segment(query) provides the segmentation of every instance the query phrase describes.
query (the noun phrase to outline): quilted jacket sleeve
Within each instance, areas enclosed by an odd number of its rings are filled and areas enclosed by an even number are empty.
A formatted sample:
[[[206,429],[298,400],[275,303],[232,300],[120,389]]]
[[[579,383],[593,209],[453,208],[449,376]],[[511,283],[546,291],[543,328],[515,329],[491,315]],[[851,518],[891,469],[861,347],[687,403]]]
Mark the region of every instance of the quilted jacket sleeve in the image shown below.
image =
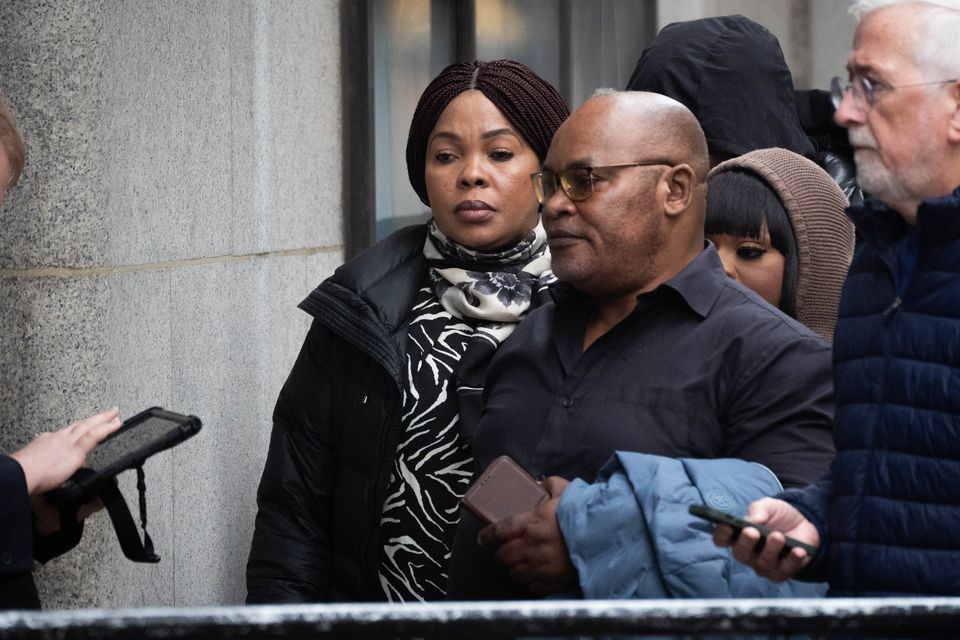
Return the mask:
[[[572,562],[578,571],[580,586],[585,599],[665,598],[670,596],[656,566],[654,553],[642,511],[627,477],[614,458],[602,471],[596,482],[591,485],[577,478],[564,490],[556,514]]]
[[[688,514],[688,505],[703,502],[733,513],[743,513],[751,500],[776,492],[780,486],[773,474],[758,464],[732,459],[702,460],[668,458],[631,452],[618,452],[602,471],[595,484],[574,481],[565,490],[556,513],[573,563],[578,571],[584,598],[646,598],[815,597],[823,594],[824,585],[804,585],[791,581],[781,584],[768,582],[734,560],[729,550],[714,546],[711,525]]]
[[[297,360],[280,394],[273,413],[273,427],[267,459],[257,495],[258,510],[247,569],[247,603],[282,603],[326,600],[328,593],[330,566],[330,529],[332,490],[332,457],[330,443],[330,425],[331,377],[329,351],[331,335],[323,325],[315,321],[309,331]]]
[[[791,504],[796,508],[817,528],[821,543],[815,556],[810,563],[795,577],[799,580],[810,581],[820,581],[826,579],[826,561],[829,538],[826,534],[828,513],[827,512],[832,490],[832,483],[829,474],[819,482],[800,489],[792,489],[775,496]]]

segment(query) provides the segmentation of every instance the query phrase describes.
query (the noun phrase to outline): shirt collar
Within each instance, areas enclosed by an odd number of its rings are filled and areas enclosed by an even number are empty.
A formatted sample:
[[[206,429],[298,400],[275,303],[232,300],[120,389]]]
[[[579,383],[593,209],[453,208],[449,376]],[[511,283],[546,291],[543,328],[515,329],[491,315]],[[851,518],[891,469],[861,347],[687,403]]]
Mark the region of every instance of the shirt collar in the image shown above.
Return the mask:
[[[960,205],[960,186],[952,194],[922,201],[918,209],[917,224],[919,231],[919,244],[924,245],[934,245],[952,241],[960,235],[960,217],[956,214]],[[898,213],[879,200],[869,198],[863,202],[849,207],[847,213],[864,239],[873,244],[879,245],[892,244],[903,237],[907,230],[908,225]]]
[[[707,316],[727,283],[727,277],[715,248],[711,242],[705,241],[705,248],[675,276],[662,284],[653,291],[638,297],[655,294],[662,294],[663,290],[669,289],[677,293],[690,309],[702,317]],[[569,302],[581,302],[589,297],[565,282],[559,282],[551,287],[551,294],[557,305],[563,305]]]
[[[678,293],[692,310],[702,317],[706,317],[719,297],[727,283],[728,279],[713,243],[707,240],[703,250],[675,276],[661,285],[658,289],[667,288],[671,289]]]

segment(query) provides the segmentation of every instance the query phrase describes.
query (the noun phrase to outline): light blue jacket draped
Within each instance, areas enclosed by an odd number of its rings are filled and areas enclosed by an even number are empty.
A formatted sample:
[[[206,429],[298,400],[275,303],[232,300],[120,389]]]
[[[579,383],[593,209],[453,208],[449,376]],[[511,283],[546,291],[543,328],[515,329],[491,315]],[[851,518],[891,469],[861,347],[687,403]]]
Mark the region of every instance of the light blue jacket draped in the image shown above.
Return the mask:
[[[751,501],[783,491],[774,473],[759,464],[737,459],[677,459],[639,453],[617,452],[601,471],[593,485],[575,479],[563,493],[556,514],[572,560],[578,571],[584,598],[595,599],[662,598],[749,598],[822,597],[827,585],[792,581],[776,584],[759,577],[751,569],[734,560],[729,550],[716,547],[712,540],[712,524],[687,513],[690,504],[704,503],[735,515],[743,515]]]

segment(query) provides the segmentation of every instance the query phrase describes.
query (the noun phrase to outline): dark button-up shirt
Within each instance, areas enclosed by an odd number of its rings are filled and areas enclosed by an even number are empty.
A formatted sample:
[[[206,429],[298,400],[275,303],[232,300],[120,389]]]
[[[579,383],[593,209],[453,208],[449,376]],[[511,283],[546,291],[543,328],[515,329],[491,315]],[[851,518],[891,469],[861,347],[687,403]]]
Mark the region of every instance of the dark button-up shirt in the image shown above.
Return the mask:
[[[831,430],[833,403],[830,346],[824,340],[725,275],[714,247],[710,244],[680,273],[651,292],[641,294],[632,313],[583,352],[583,339],[592,308],[590,300],[565,284],[555,288],[554,301],[532,312],[491,361],[487,382],[489,396],[472,445],[477,475],[495,458],[507,453],[535,477],[555,475],[591,481],[616,449],[676,457],[714,458],[731,457],[758,462],[770,468],[785,486],[798,486],[823,477],[834,454]],[[477,555],[475,521],[465,518],[455,544],[450,597],[492,597],[468,587],[480,581],[477,576],[455,575],[474,563],[457,554]]]

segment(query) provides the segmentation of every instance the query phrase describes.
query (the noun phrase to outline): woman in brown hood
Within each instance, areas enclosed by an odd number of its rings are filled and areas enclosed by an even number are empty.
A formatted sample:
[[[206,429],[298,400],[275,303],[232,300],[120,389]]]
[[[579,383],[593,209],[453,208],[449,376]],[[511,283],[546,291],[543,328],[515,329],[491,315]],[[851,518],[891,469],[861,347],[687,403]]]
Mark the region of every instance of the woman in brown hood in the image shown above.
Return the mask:
[[[705,234],[716,246],[728,275],[755,291],[765,299],[828,340],[832,339],[840,293],[852,256],[854,244],[853,226],[844,212],[848,200],[830,176],[812,161],[788,150],[773,148],[754,151],[718,164],[710,173]]]

